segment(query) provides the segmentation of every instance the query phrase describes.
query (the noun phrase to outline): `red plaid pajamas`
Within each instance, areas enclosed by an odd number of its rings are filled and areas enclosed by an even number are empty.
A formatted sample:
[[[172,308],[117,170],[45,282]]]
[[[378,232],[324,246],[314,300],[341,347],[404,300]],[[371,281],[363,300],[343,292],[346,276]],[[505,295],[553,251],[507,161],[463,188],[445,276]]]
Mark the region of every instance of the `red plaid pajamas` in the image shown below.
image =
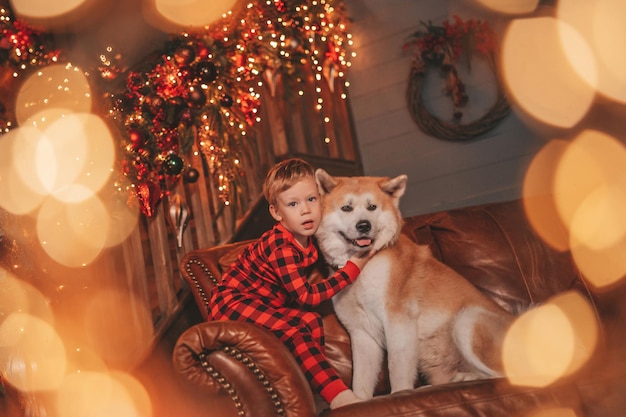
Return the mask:
[[[305,250],[297,244],[292,234],[278,222],[271,230],[263,234],[259,240],[248,247],[225,273],[221,284],[214,288],[210,302],[210,318],[214,320],[233,320],[253,322],[272,331],[290,350],[313,387],[328,403],[339,393],[347,388],[324,356],[324,333],[320,314],[305,309],[317,306],[322,302],[329,299],[352,282],[360,272],[358,267],[351,262],[322,282],[311,284],[307,281],[307,273],[318,259],[318,251],[312,241]]]

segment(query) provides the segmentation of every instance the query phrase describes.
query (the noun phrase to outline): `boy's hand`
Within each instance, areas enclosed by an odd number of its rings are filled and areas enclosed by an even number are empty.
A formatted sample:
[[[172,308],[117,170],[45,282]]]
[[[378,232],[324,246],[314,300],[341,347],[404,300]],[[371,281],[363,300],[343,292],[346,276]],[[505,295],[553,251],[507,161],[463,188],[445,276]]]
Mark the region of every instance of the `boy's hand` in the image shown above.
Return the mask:
[[[368,262],[374,255],[377,252],[373,250],[368,250],[370,251],[363,252],[353,255],[350,259],[354,264],[358,266],[360,270],[362,270]]]

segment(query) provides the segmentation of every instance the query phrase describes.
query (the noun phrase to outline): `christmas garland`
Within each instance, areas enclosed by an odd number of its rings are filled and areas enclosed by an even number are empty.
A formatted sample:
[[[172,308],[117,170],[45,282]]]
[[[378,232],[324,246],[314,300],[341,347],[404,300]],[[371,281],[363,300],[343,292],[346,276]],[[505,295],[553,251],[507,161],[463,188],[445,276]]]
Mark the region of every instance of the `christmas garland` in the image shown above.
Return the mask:
[[[16,126],[15,115],[10,104],[11,99],[15,97],[14,86],[18,80],[33,72],[37,68],[49,65],[60,61],[61,52],[53,47],[52,39],[49,35],[19,19],[15,19],[8,9],[0,6],[0,131],[5,133]]]
[[[447,21],[440,26],[436,26],[431,23],[422,23],[426,30],[417,30],[403,46],[404,51],[411,51],[413,55],[412,65],[406,94],[408,106],[411,116],[421,130],[437,138],[453,141],[459,141],[472,139],[494,128],[511,110],[500,83],[494,57],[497,47],[495,34],[488,23],[472,19],[465,21],[454,15],[454,23]],[[462,109],[467,103],[469,99],[457,69],[458,61],[462,53],[466,53],[469,57],[477,55],[487,60],[496,77],[497,89],[497,99],[491,108],[481,118],[465,124],[461,123],[463,115]],[[445,92],[453,101],[453,114],[451,120],[444,120],[431,113],[424,103],[422,91],[428,70],[438,68],[446,80]]]
[[[268,83],[272,92],[278,75],[291,87],[286,90],[296,90],[295,84],[302,84],[302,65],[311,65],[318,74],[316,81],[337,74],[347,65],[345,47],[349,40],[345,10],[339,1],[302,2],[277,0],[251,3],[201,33],[186,33],[171,40],[158,57],[139,70],[128,72],[125,91],[112,94],[112,114],[124,130],[126,158],[122,165],[122,172],[132,183],[144,215],[151,216],[155,205],[182,176],[184,181],[193,183],[198,177],[198,170],[187,165],[183,156],[194,142],[198,142],[221,199],[227,206],[237,193],[237,188],[245,186],[242,152],[251,136],[252,127],[259,121],[260,94],[254,87],[261,81]]]
[[[180,181],[195,182],[199,177],[199,170],[208,169],[224,204],[228,205],[244,183],[243,154],[252,137],[253,127],[259,120],[261,94],[257,87],[267,82],[273,95],[277,78],[282,78],[286,91],[297,91],[303,82],[304,65],[313,68],[315,83],[326,81],[332,91],[335,78],[341,77],[348,64],[346,48],[351,41],[347,29],[348,20],[341,0],[298,1],[288,0],[251,2],[235,10],[213,25],[195,33],[184,33],[174,36],[139,67],[125,70],[123,58],[109,51],[99,56],[99,62],[84,73],[101,75],[91,78],[105,94],[105,115],[118,127],[122,141],[119,173],[129,182],[128,190],[138,201],[143,214],[151,218],[157,205]],[[0,53],[9,54],[11,58],[2,60],[18,73],[26,73],[25,65],[44,65],[58,58],[58,51],[42,46],[36,31],[24,23],[14,21],[4,8],[1,23]],[[193,145],[199,146],[206,167],[192,167],[185,157]],[[0,112],[0,127],[7,131],[15,126],[15,120]]]

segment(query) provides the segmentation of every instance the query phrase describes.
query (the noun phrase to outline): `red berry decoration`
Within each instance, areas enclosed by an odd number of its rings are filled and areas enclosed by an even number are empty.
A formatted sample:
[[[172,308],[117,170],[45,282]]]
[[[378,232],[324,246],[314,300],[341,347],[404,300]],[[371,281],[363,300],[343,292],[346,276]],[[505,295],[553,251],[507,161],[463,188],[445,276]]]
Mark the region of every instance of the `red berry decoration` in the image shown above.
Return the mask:
[[[128,130],[128,134],[129,140],[132,146],[133,150],[137,151],[139,149],[143,146],[145,142],[145,138],[143,134],[140,130],[135,128],[132,128]]]
[[[179,117],[179,122],[188,127],[192,125],[194,121],[194,113],[192,109],[187,107],[180,112]]]

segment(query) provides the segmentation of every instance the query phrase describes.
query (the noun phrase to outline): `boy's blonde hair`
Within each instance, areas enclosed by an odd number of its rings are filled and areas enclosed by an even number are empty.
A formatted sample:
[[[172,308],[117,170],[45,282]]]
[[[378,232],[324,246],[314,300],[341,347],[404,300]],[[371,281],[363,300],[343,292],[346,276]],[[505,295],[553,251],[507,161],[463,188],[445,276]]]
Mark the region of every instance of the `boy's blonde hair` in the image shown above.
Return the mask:
[[[268,172],[263,185],[263,192],[266,199],[270,205],[276,205],[278,194],[290,188],[296,183],[305,178],[311,177],[315,177],[315,170],[311,164],[306,161],[299,158],[291,158],[282,161],[274,165]]]

